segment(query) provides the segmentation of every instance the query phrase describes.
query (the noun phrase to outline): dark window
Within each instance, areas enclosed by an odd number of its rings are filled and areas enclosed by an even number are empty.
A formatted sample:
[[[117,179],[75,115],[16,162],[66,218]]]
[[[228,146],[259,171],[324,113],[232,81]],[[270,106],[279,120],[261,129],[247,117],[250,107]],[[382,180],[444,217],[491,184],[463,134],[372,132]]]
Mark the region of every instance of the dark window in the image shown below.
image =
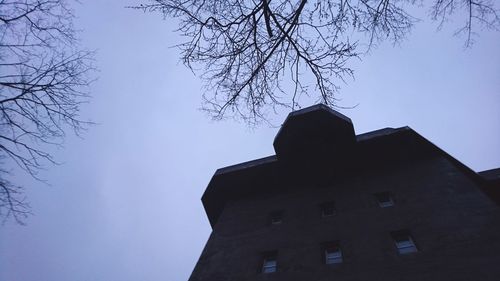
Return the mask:
[[[283,211],[274,211],[269,214],[269,222],[271,225],[275,225],[280,224],[283,222]]]
[[[268,252],[264,253],[263,257],[262,262],[261,272],[265,274],[270,273],[276,272],[277,270],[277,251],[271,251],[273,252]]]
[[[327,217],[335,215],[336,210],[335,209],[335,205],[333,201],[329,201],[331,202],[326,202],[321,204],[320,206],[321,212],[321,216],[323,217]]]
[[[338,241],[333,241],[335,242],[326,242],[322,244],[322,248],[323,262],[326,264],[338,264],[343,262],[342,252]]]
[[[407,254],[411,253],[418,252],[418,251],[417,247],[413,238],[408,230],[401,230],[399,231],[391,232],[392,237],[399,254]]]
[[[387,192],[380,192],[382,193],[378,193],[374,194],[379,205],[382,208],[390,207],[394,205],[394,202],[391,193]]]

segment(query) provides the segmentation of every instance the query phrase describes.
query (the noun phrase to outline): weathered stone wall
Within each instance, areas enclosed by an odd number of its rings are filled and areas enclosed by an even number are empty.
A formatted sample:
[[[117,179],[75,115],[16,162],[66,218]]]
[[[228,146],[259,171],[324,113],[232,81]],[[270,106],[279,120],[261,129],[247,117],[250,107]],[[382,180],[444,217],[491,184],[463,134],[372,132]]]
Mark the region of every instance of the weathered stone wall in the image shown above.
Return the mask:
[[[366,172],[354,178],[323,187],[307,186],[279,195],[263,195],[233,201],[227,204],[212,233],[189,281],[212,281],[281,280],[285,281],[360,280],[417,280],[500,281],[500,208],[481,192],[475,183],[444,158],[434,158],[424,161]],[[416,242],[419,252],[406,255],[399,255],[389,232],[408,228]],[[344,263],[335,265],[323,264],[320,242],[340,240]],[[278,272],[269,274],[260,273],[263,251],[278,250]],[[395,206],[387,208],[379,208],[373,193],[390,191],[394,195]],[[336,215],[324,218],[320,215],[319,203],[335,200]],[[268,225],[268,213],[277,210],[284,210],[283,224],[278,225]]]

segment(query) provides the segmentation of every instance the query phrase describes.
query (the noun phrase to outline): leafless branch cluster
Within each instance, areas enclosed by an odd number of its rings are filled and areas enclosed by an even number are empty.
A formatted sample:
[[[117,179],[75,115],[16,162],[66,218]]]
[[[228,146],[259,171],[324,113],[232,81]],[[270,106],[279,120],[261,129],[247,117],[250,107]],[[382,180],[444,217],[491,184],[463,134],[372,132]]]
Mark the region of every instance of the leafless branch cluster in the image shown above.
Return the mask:
[[[352,75],[353,71],[347,64],[350,59],[359,55],[357,49],[360,38],[368,38],[367,46],[371,46],[380,40],[387,39],[398,42],[409,32],[416,20],[407,11],[408,6],[418,4],[413,0],[230,0],[217,1],[195,0],[151,0],[134,8],[161,13],[166,17],[178,18],[180,24],[178,31],[188,40],[178,46],[182,51],[182,60],[191,69],[198,72],[206,80],[207,91],[204,96],[205,107],[216,119],[230,114],[239,116],[250,122],[262,120],[266,106],[283,106],[293,108],[298,106],[297,96],[307,93],[311,85],[318,92],[320,102],[329,105],[336,105],[336,93],[340,81]],[[474,2],[470,0],[436,0],[432,9],[434,19],[444,20],[455,11],[457,3],[470,6],[470,16],[465,29],[470,36],[474,19],[490,27],[498,25],[498,19],[492,3],[481,0]]]
[[[38,180],[37,175],[44,163],[56,163],[51,155],[42,149],[48,145],[59,145],[68,127],[78,133],[88,124],[78,119],[79,106],[88,100],[88,86],[91,81],[92,65],[92,52],[80,50],[73,23],[73,15],[65,0],[0,0],[0,157],[5,161],[1,164],[13,163]],[[9,170],[3,167],[0,171],[0,216],[7,218],[11,216],[21,224],[29,213],[29,207],[23,196],[21,187],[9,181]]]
[[[431,9],[431,18],[439,22],[440,29],[446,21],[453,15],[459,11],[465,11],[464,15],[465,17],[463,26],[454,33],[457,35],[465,35],[465,46],[469,47],[473,44],[475,31],[479,28],[484,28],[496,30],[500,27],[500,13],[492,0],[436,0]]]

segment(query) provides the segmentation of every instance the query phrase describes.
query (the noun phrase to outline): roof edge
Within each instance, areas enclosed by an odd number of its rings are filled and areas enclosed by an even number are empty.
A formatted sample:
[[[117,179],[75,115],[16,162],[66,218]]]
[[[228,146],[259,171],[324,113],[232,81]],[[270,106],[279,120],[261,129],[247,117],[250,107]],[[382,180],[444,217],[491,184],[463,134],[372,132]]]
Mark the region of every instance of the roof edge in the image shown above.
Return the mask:
[[[222,168],[217,169],[214,175],[214,176],[218,175],[222,175],[228,173],[237,171],[257,166],[264,164],[272,163],[277,161],[277,157],[276,155],[273,155],[269,156],[241,163],[224,167]]]

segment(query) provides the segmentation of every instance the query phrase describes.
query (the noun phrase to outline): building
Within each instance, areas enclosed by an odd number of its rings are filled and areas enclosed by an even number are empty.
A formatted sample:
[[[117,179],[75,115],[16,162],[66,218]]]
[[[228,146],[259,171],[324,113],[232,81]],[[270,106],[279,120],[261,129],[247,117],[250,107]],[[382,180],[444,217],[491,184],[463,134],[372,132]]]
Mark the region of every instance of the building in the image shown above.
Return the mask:
[[[290,113],[274,141],[276,155],[216,170],[201,200],[213,230],[189,281],[299,280],[304,281],[339,280],[482,280],[500,280],[500,208],[496,197],[500,170],[491,170],[480,176],[408,127],[383,129],[356,136],[350,119],[320,104]]]

